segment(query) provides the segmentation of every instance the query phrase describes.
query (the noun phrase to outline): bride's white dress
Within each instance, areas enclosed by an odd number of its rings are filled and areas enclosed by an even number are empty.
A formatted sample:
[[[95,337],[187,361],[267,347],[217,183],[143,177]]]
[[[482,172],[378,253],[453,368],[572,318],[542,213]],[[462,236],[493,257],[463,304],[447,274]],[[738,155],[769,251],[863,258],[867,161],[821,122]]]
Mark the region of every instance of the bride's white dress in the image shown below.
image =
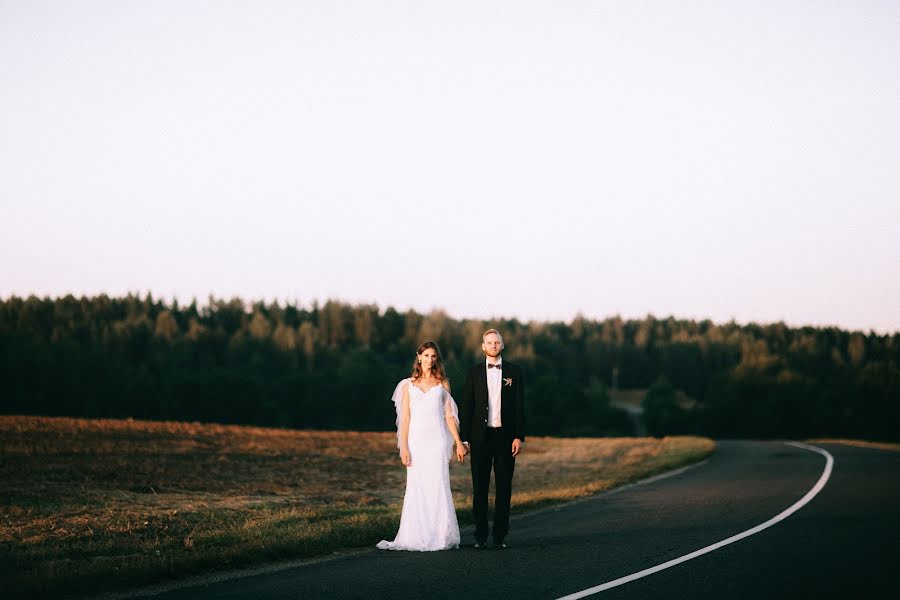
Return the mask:
[[[449,414],[458,421],[457,408],[452,396],[439,384],[424,392],[407,379],[399,382],[393,398],[398,411],[398,423],[399,427],[400,399],[404,385],[409,387],[410,419],[408,442],[412,464],[407,469],[407,483],[399,529],[394,541],[383,540],[377,544],[377,548],[391,550],[426,551],[444,550],[458,547],[461,539],[449,481],[449,464],[452,452],[453,440],[448,428],[446,418]]]

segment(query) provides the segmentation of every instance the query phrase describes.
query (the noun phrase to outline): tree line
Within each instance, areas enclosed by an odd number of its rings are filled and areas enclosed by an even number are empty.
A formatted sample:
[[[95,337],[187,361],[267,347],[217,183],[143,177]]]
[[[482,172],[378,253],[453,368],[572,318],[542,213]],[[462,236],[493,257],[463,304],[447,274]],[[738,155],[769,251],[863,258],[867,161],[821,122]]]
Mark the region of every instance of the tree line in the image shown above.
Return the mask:
[[[900,333],[881,335],[828,327],[789,327],[782,323],[744,324],[662,318],[592,320],[580,316],[569,322],[521,322],[515,319],[455,319],[438,310],[428,314],[332,301],[308,306],[210,298],[205,305],[169,303],[149,295],[0,299],[0,409],[2,413],[206,421],[298,428],[389,430],[395,426],[390,396],[396,381],[408,375],[417,345],[428,338],[439,343],[452,385],[461,390],[466,369],[481,359],[481,332],[493,326],[505,337],[507,358],[524,366],[527,386],[527,431],[536,435],[632,435],[635,429],[626,414],[610,405],[610,389],[645,389],[645,423],[652,435],[692,433],[733,437],[776,437],[849,436],[880,440],[900,440]]]

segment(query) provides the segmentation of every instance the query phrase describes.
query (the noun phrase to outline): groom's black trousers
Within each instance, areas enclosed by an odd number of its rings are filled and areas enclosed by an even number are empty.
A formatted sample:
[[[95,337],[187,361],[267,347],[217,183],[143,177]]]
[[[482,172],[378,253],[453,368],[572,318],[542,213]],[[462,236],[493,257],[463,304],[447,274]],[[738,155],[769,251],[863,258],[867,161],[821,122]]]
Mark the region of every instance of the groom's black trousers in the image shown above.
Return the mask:
[[[492,467],[495,475],[495,506],[493,524],[493,537],[500,539],[505,538],[509,530],[511,486],[515,463],[515,459],[512,455],[512,442],[501,429],[488,428],[483,444],[471,446],[471,466],[473,485],[473,511],[476,527],[475,538],[479,541],[486,541],[488,534],[488,495]]]

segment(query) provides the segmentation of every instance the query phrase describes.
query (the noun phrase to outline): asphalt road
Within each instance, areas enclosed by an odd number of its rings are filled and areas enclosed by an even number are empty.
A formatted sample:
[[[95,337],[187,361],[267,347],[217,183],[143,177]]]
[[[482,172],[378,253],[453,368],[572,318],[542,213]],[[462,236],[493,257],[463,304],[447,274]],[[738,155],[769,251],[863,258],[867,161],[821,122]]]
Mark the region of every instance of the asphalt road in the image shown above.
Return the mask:
[[[161,600],[204,598],[210,599],[411,598],[558,598],[637,572],[718,542],[771,519],[804,496],[821,477],[826,461],[822,455],[779,442],[721,441],[715,455],[706,463],[673,477],[616,491],[554,509],[515,517],[505,551],[471,549],[471,532],[464,531],[465,548],[435,553],[372,551],[310,564],[284,571],[180,589],[153,596]],[[883,598],[900,596],[896,573],[900,566],[900,452],[826,444],[835,461],[831,478],[819,494],[799,511],[762,532],[666,570],[595,595],[604,599],[749,598]]]

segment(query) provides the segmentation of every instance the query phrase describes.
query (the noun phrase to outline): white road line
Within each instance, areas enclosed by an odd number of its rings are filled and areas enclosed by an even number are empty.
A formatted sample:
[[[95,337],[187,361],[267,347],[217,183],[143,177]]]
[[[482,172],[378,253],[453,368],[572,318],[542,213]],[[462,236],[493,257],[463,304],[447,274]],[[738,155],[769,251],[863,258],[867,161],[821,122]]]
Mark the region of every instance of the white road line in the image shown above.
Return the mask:
[[[571,594],[562,597],[556,600],[575,600],[599,593],[656,573],[711,552],[723,547],[760,532],[785,519],[808,503],[823,489],[830,477],[834,461],[833,456],[827,451],[817,447],[796,442],[784,442],[790,445],[822,454],[826,459],[826,464],[823,472],[816,484],[799,500],[788,508],[774,517],[763,523],[743,532],[711,545],[669,561],[615,580]]]

